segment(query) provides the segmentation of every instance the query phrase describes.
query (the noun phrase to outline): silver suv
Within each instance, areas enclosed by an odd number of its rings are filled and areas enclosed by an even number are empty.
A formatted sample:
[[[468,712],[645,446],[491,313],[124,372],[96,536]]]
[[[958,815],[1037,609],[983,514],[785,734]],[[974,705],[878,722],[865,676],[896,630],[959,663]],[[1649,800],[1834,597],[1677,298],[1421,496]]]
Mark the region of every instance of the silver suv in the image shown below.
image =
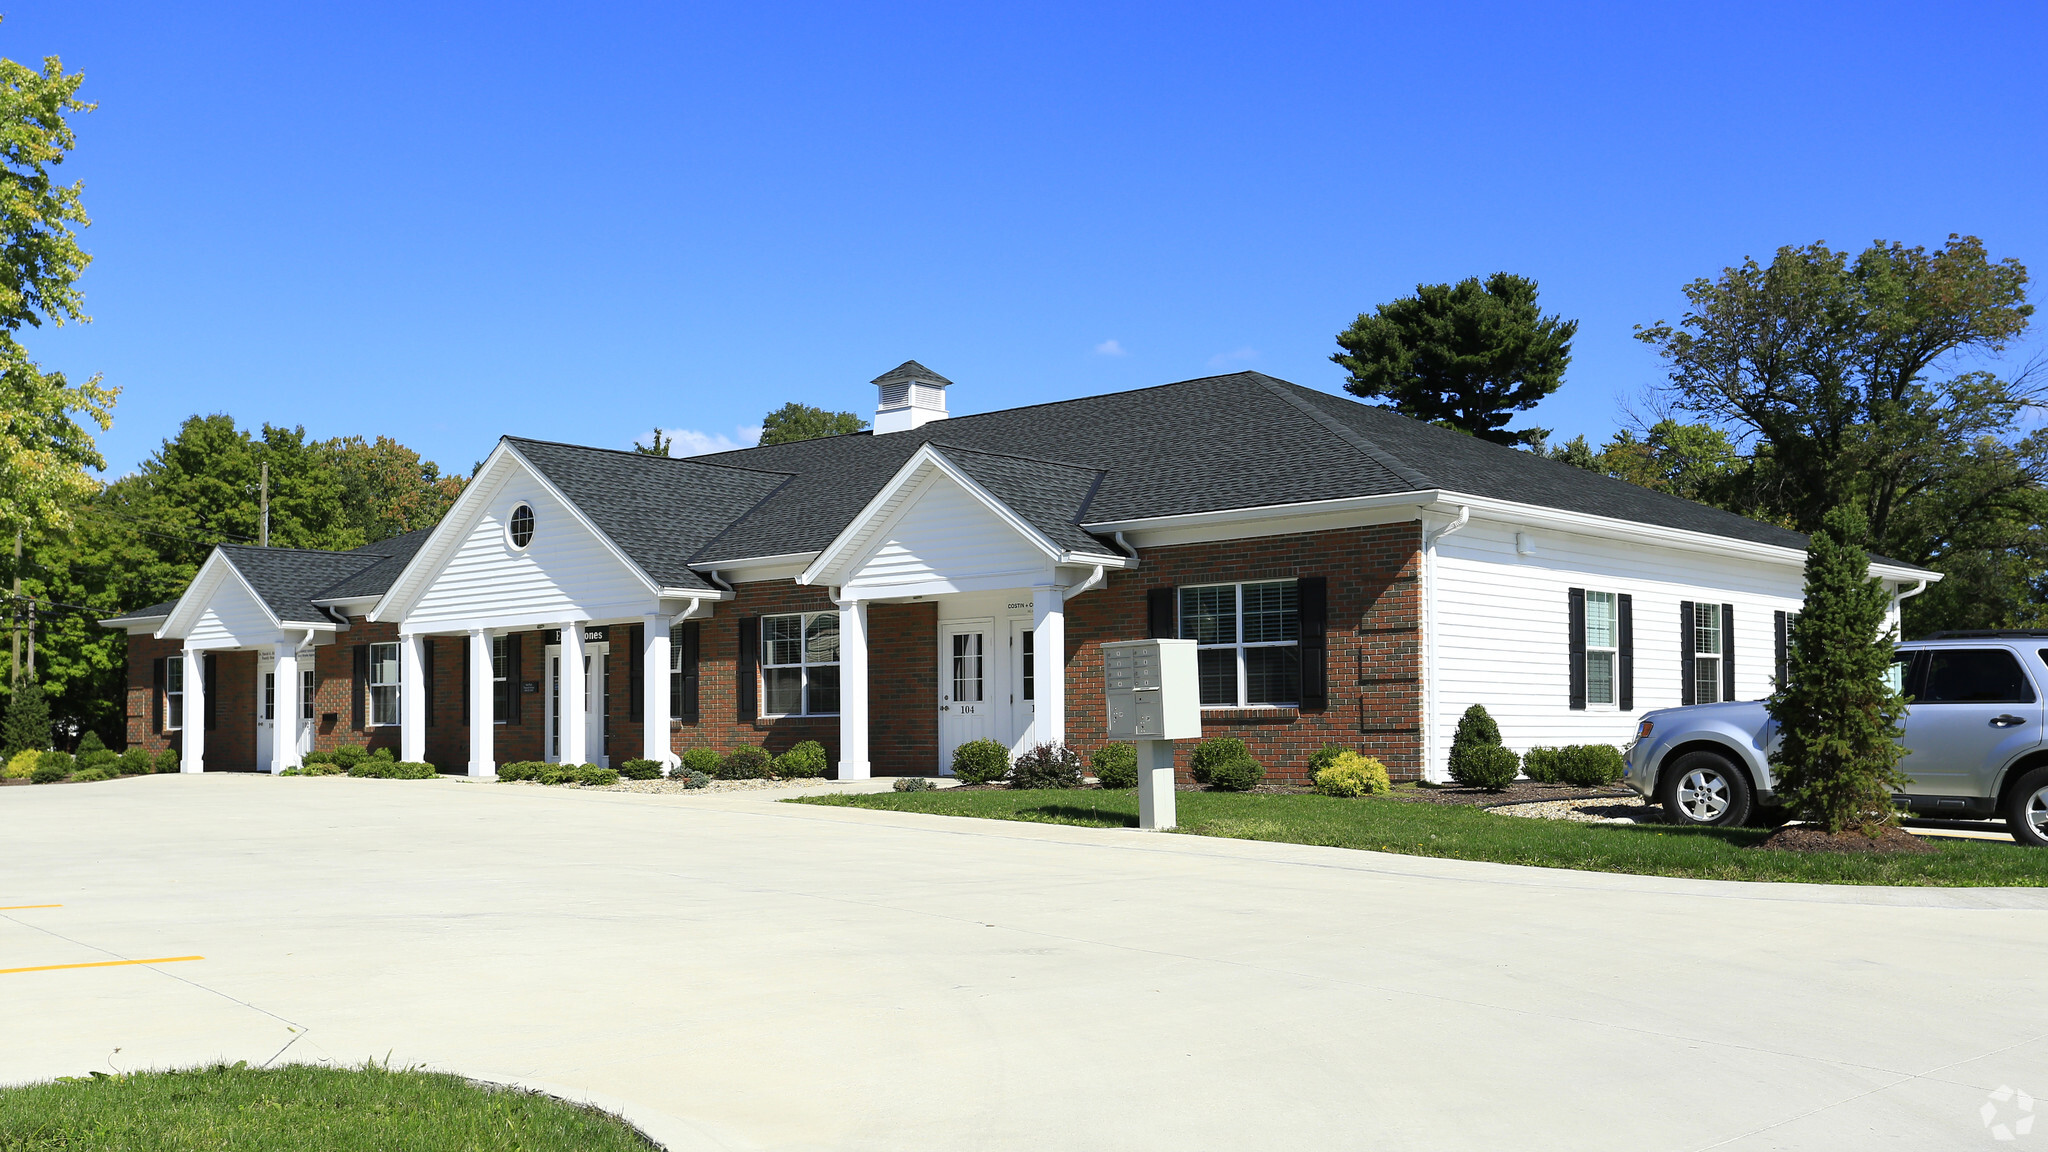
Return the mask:
[[[1902,772],[1913,780],[1898,799],[1916,815],[1946,819],[2004,819],[2018,843],[2048,847],[2048,735],[2044,735],[2044,698],[2048,698],[2048,632],[1948,632],[1898,645],[1890,675],[1910,702],[1904,725]],[[1624,782],[1680,824],[1721,826],[1780,820],[1768,758],[1779,738],[1762,702],[1740,702],[1657,710],[1645,715],[1627,752]]]

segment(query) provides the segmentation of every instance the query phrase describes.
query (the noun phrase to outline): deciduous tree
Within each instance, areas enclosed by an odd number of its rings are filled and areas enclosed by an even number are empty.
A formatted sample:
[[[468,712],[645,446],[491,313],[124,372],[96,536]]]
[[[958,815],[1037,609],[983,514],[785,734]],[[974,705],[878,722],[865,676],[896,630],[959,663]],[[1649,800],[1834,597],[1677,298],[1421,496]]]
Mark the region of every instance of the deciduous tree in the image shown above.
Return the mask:
[[[868,427],[867,422],[851,412],[829,412],[821,408],[791,402],[764,416],[760,444],[764,446],[861,432]]]

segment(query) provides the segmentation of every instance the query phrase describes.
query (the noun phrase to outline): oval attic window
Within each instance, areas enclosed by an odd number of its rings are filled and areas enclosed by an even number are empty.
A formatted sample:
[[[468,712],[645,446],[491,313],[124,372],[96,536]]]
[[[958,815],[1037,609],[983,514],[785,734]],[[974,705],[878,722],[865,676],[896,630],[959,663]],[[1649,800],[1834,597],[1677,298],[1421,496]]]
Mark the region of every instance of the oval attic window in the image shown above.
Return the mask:
[[[510,521],[510,539],[515,548],[524,549],[531,541],[534,530],[534,515],[530,506],[522,503],[513,510]]]

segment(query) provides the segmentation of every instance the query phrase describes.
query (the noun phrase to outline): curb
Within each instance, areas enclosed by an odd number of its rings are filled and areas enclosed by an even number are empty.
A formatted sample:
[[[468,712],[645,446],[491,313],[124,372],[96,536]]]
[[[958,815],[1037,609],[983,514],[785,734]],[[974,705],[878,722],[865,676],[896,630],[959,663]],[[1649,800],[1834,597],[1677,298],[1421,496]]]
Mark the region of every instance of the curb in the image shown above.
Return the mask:
[[[735,1152],[736,1146],[717,1139],[692,1122],[606,1094],[563,1084],[493,1073],[443,1069],[473,1082],[537,1092],[571,1103],[591,1107],[619,1118],[664,1152]]]

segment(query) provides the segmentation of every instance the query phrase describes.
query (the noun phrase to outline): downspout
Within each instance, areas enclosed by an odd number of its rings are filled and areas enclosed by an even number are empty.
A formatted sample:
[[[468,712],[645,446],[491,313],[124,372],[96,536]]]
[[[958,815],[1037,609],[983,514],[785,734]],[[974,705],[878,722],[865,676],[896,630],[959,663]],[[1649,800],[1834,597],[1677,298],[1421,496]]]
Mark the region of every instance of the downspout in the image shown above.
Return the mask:
[[[710,579],[715,585],[728,594],[736,596],[734,589],[722,576],[718,571],[714,570],[707,573]]]
[[[1106,565],[1094,565],[1092,574],[1080,583],[1062,588],[1062,600],[1068,600],[1102,585],[1106,582]]]
[[[1141,562],[1136,549],[1127,542],[1122,531],[1113,532],[1112,537],[1118,548],[1124,552],[1131,563],[1126,570],[1137,567]]]
[[[1910,591],[1904,590],[1902,586],[1896,586],[1892,600],[1893,613],[1897,620],[1898,638],[1903,639],[1903,618],[1902,605],[1903,601],[1918,595],[1926,590],[1929,580],[1922,578]]]
[[[1422,726],[1424,779],[1430,779],[1435,751],[1435,731],[1440,708],[1437,652],[1438,646],[1436,570],[1436,548],[1441,539],[1462,529],[1470,520],[1470,507],[1460,505],[1455,520],[1425,534],[1423,541],[1423,566],[1425,687],[1424,714]]]

